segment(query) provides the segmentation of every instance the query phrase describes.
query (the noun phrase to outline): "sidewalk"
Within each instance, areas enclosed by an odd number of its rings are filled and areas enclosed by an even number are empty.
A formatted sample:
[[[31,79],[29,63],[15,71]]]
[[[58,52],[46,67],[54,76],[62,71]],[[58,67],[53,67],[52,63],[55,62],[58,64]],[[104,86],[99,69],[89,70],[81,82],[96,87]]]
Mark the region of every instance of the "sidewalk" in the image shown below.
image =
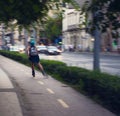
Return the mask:
[[[24,116],[116,116],[116,115],[99,105],[87,97],[77,92],[63,83],[59,82],[54,79],[50,77],[49,79],[42,79],[40,75],[41,73],[37,71],[36,72],[37,74],[36,79],[33,79],[31,75],[31,71],[30,67],[24,66],[26,65],[21,64],[9,59],[2,56],[0,56],[1,62],[0,61],[0,66],[9,72],[9,73],[17,83],[21,83],[19,85],[23,91],[25,97],[24,101],[25,103],[24,104],[26,108],[26,115],[24,112],[22,115],[22,109],[20,105],[20,102],[16,93],[15,89],[12,84],[5,72],[0,68],[0,116],[23,116],[24,113]]]
[[[20,109],[19,101],[17,97],[16,93],[12,84],[8,77],[2,69],[0,67],[0,116],[23,116],[21,112],[21,107]]]

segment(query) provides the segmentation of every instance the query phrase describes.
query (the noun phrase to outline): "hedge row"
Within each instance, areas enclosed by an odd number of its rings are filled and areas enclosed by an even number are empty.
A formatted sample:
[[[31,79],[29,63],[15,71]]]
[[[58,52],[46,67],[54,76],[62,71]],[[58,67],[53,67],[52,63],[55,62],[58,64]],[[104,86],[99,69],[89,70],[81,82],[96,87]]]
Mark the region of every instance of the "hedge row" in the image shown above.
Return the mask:
[[[82,68],[76,67],[70,67],[65,64],[65,63],[57,61],[45,60],[41,60],[41,62],[44,66],[45,70],[54,77],[57,78],[58,78],[65,82],[71,86],[74,87],[81,92],[81,91],[85,93],[87,95],[93,98],[94,98],[111,111],[119,115],[120,115],[120,78],[117,76],[113,76],[108,74],[92,71],[87,70]],[[13,59],[24,64],[29,65],[29,62],[25,54],[20,54],[15,52],[1,51],[0,50],[0,54]]]

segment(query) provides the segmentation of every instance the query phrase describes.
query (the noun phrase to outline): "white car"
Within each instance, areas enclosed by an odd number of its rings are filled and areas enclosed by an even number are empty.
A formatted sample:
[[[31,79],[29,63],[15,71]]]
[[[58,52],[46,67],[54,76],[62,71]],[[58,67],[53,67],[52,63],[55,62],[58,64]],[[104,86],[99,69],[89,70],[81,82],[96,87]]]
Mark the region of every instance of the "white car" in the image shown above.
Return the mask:
[[[43,45],[39,45],[37,46],[36,47],[38,52],[41,53],[45,53],[45,55],[47,51],[47,47]]]
[[[10,46],[9,50],[12,51],[19,52],[19,50],[18,46]]]
[[[62,51],[60,50],[55,46],[47,46],[47,54],[52,55],[60,55]]]

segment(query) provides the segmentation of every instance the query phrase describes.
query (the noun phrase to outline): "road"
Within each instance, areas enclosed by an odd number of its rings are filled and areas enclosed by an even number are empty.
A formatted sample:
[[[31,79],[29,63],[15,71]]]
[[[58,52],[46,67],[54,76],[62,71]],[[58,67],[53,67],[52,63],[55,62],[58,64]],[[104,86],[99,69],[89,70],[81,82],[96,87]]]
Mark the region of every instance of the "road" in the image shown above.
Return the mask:
[[[30,67],[24,65],[9,59],[2,56],[0,56],[1,61],[0,63],[0,67],[6,74],[9,77],[12,82],[14,87],[14,90],[17,94],[21,105],[22,113],[23,111],[23,116],[114,116],[116,115],[112,113],[94,102],[86,96],[83,95],[74,90],[70,87],[50,77],[48,79],[44,79],[41,73],[37,71],[36,72],[36,78],[33,78],[31,75],[31,71]],[[1,101],[1,97],[0,99]]]
[[[52,55],[48,55],[40,54],[40,58],[43,59],[56,60],[64,62],[69,66],[76,66],[84,68],[91,70],[93,69],[93,55],[89,53],[77,53],[69,52],[66,52],[62,53],[63,54],[56,56],[54,55],[50,56]],[[120,77],[120,55],[111,55],[107,54],[109,55],[101,55],[100,58],[100,67],[102,72],[104,72],[114,75],[119,75]]]

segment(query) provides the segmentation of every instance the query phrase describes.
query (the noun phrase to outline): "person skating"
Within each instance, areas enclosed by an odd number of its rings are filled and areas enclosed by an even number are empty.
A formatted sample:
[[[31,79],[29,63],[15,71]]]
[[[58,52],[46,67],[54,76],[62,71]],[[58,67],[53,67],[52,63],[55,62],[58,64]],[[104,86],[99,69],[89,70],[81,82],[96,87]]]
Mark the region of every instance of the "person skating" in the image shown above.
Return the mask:
[[[48,77],[44,70],[42,64],[41,66],[40,60],[37,49],[35,45],[35,41],[31,40],[29,43],[29,45],[27,49],[28,60],[29,59],[31,63],[32,72],[32,76],[35,77],[35,65],[37,65],[39,69],[45,77]]]

